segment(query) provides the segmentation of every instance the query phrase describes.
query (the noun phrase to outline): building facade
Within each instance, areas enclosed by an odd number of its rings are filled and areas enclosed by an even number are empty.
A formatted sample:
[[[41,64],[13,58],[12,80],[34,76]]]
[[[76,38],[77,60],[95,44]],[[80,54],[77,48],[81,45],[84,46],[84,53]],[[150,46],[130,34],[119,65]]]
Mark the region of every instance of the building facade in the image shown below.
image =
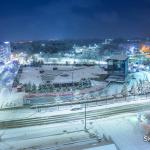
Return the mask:
[[[128,58],[127,56],[117,55],[115,56],[113,56],[107,59],[107,70],[109,75],[109,79],[119,79],[123,81],[125,80],[128,74]]]
[[[11,51],[10,42],[0,42],[0,63],[5,63],[9,61],[10,59]]]

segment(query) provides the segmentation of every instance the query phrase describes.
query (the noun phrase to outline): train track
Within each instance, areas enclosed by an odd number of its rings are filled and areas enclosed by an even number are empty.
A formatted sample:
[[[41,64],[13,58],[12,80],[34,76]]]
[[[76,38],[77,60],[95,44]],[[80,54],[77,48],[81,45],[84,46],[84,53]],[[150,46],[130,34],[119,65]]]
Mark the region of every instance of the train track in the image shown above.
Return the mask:
[[[65,114],[50,116],[37,117],[21,119],[11,120],[5,121],[1,121],[0,123],[0,127],[1,129],[12,128],[16,128],[32,126],[40,125],[44,125],[58,123],[74,121],[80,120],[84,120],[85,118],[85,113],[83,109],[82,111],[78,112],[73,112],[69,114]],[[86,112],[86,118],[89,120],[93,120],[107,117],[120,114],[127,113],[135,112],[140,111],[144,109],[145,110],[150,110],[150,103],[146,103],[142,104],[130,104],[123,106],[119,106],[110,108],[100,109],[91,110]]]

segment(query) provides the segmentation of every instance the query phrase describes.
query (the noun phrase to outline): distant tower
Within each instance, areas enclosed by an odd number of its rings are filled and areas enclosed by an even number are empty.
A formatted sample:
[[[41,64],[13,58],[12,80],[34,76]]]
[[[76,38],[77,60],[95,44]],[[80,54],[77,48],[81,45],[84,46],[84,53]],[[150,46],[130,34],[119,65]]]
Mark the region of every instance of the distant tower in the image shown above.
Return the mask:
[[[10,42],[0,42],[0,61],[1,63],[5,63],[9,61],[10,59],[11,51]]]

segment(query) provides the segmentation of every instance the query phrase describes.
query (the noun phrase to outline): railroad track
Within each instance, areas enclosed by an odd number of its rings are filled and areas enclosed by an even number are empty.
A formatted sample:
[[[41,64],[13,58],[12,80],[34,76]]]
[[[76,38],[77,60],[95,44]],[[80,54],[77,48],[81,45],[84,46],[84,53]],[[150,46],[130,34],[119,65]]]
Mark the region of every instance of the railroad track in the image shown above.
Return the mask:
[[[21,119],[14,120],[2,121],[0,123],[0,127],[1,129],[12,128],[17,128],[30,126],[43,125],[58,123],[74,121],[81,120],[83,120],[85,116],[84,110],[80,111],[82,112],[73,112],[69,114],[64,114],[60,115],[50,116],[37,117]],[[109,108],[102,109],[92,110],[86,112],[86,118],[89,120],[93,120],[107,117],[120,114],[134,112],[140,111],[144,109],[145,110],[150,110],[150,103],[146,103],[144,104],[134,104],[130,105],[120,106]]]

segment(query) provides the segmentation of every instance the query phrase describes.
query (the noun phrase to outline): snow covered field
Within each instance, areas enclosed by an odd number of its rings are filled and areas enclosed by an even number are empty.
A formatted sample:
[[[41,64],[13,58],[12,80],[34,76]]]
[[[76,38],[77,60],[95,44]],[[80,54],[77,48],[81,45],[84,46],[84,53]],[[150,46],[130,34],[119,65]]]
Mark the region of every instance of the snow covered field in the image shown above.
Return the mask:
[[[31,67],[24,67],[23,70],[22,75],[21,73],[20,83],[25,84],[31,83],[32,85],[33,83],[36,84],[38,86],[40,84],[42,84],[42,80],[40,75],[39,72],[39,68]]]
[[[90,78],[97,78],[98,76],[98,75],[102,74],[106,74],[106,72],[101,68],[97,66],[93,66],[89,67],[84,67],[84,68],[73,71],[74,72],[70,71],[66,72],[68,74],[68,78],[65,78],[61,76],[56,76],[56,77],[53,82],[56,83],[63,83],[72,82],[72,73],[73,75],[73,79],[75,82],[79,82],[82,78],[87,78],[85,79]]]
[[[106,74],[106,72],[101,68],[97,66],[92,66],[88,67],[82,66],[84,67],[66,66],[57,66],[53,65],[47,66],[45,65],[40,68],[46,72],[42,75],[46,78],[44,80],[50,76],[49,80],[53,80],[51,82],[56,84],[57,83],[72,83],[72,77],[74,82],[78,82],[83,78],[96,78],[101,74]],[[37,85],[38,85],[44,82],[42,81],[41,76],[39,72],[40,69],[36,67],[24,67],[23,70],[23,72],[21,76],[20,83],[24,83],[22,84],[29,83],[33,83]],[[59,69],[57,70],[53,70],[53,67],[57,67]],[[61,76],[64,74],[65,74],[65,76]]]
[[[145,133],[140,125],[137,118],[137,114],[131,114],[129,115],[117,117],[114,117],[110,119],[103,119],[100,121],[96,121],[96,131],[101,134],[103,133],[107,136],[111,137],[111,138],[121,150],[149,150],[150,146],[150,143],[146,142],[144,142],[144,137]]]
[[[87,139],[89,138],[88,134],[82,130],[84,130],[84,121],[80,120],[79,121],[66,123],[57,124],[40,126],[28,127],[24,128],[12,129],[2,130],[0,131],[1,135],[0,150],[14,150],[26,148],[27,149],[41,149],[48,148],[49,146],[49,150],[53,148],[53,150],[59,148],[61,148],[60,149],[66,145],[66,143],[77,143],[74,141],[79,141],[78,146],[82,145],[81,142],[83,139]],[[90,135],[91,134],[97,135],[100,138],[102,138],[104,134],[107,138],[111,138],[115,144],[119,147],[120,150],[149,150],[150,144],[146,142],[144,142],[143,138],[145,134],[145,133],[139,123],[137,118],[137,114],[136,113],[132,114],[127,114],[110,117],[93,121],[87,121],[87,127],[89,131]],[[88,144],[88,140],[87,140],[87,144]]]

